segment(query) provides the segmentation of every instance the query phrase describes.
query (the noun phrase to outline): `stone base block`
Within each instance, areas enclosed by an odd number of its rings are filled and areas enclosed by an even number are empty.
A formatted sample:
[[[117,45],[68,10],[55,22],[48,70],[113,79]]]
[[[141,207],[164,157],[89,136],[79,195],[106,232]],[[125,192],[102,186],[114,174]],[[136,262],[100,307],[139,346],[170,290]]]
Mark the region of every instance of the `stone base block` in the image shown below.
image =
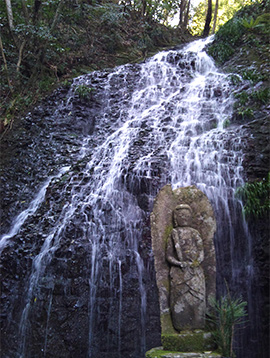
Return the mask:
[[[223,357],[219,354],[212,352],[205,352],[201,353],[193,352],[182,352],[184,353],[179,352],[175,352],[165,351],[162,347],[158,347],[152,349],[147,352],[146,353],[145,357],[148,358],[219,358]]]
[[[193,331],[183,331],[178,334],[162,334],[162,341],[163,349],[168,351],[187,352],[199,352],[212,351],[216,349],[211,333],[200,330]]]

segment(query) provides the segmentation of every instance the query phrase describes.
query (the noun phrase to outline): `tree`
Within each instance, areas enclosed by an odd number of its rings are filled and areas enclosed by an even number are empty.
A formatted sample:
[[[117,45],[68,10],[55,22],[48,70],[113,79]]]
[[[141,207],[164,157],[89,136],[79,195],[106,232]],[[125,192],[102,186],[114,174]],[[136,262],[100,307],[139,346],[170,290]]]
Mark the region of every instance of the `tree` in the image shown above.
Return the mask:
[[[219,0],[216,0],[214,15],[213,24],[212,30],[212,34],[214,34],[216,29],[217,20],[218,8],[219,4]]]
[[[14,29],[14,23],[13,12],[11,2],[10,0],[5,0],[6,4],[7,14],[9,25],[10,30],[13,31]]]
[[[247,5],[250,5],[254,2],[251,0],[212,0],[212,7],[215,3],[215,8],[213,18],[212,33],[216,32],[219,28],[232,18],[235,13],[243,7]],[[206,20],[206,16],[209,9],[206,5],[204,0],[199,3],[194,9],[193,7],[193,13],[191,21],[189,21],[188,28],[190,32],[194,35],[202,35],[205,27]],[[211,21],[208,28],[210,28]]]
[[[187,9],[184,20],[184,28],[186,31],[187,27],[189,18],[189,14],[190,8],[191,0],[188,1]]]
[[[210,25],[212,17],[212,0],[208,0],[208,4],[206,17],[205,24],[203,32],[203,36],[208,36],[210,31]]]
[[[179,7],[179,25],[178,25],[182,30],[186,30],[187,28],[189,18],[189,14],[191,1],[189,0],[181,0]]]

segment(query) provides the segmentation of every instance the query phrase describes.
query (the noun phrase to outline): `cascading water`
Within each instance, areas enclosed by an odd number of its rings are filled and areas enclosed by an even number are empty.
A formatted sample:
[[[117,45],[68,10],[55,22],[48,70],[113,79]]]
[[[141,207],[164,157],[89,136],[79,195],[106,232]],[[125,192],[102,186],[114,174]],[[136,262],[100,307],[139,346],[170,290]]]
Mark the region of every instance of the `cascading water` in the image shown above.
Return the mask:
[[[73,137],[73,130],[82,142],[80,149],[77,141],[70,161],[70,151],[66,151],[66,165],[44,185],[25,211],[14,219],[14,226],[1,239],[3,278],[3,313],[6,357],[75,357],[142,358],[147,349],[159,344],[158,301],[150,239],[149,217],[155,195],[163,185],[170,183],[174,186],[196,185],[207,194],[214,207],[218,223],[216,238],[217,262],[217,285],[219,294],[225,293],[225,279],[233,293],[241,293],[248,302],[250,324],[238,335],[235,347],[239,357],[254,357],[254,352],[258,352],[261,338],[258,328],[258,314],[252,293],[254,289],[252,247],[251,238],[241,216],[241,204],[234,199],[235,188],[243,183],[243,149],[246,143],[241,139],[244,129],[241,125],[224,129],[224,122],[231,116],[233,104],[232,89],[228,75],[220,73],[203,49],[210,39],[195,41],[184,48],[160,53],[142,64],[121,66],[110,72],[97,72],[75,79],[68,93],[51,116],[55,124],[51,136],[51,141],[67,132]],[[84,109],[78,112],[78,95],[75,89],[82,85],[94,88],[93,97],[81,100],[79,107]],[[82,132],[76,132],[81,122]]]

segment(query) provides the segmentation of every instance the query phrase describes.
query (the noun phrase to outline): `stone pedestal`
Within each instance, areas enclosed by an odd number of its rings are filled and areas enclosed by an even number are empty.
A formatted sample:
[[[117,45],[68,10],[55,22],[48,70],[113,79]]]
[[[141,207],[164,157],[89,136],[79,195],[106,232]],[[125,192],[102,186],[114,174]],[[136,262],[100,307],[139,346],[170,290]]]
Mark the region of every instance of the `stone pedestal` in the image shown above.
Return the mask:
[[[208,351],[202,353],[190,352],[173,352],[165,351],[162,347],[158,347],[152,349],[147,352],[146,353],[146,358],[222,358],[222,356],[221,355],[214,352]]]
[[[193,331],[183,331],[177,334],[162,334],[162,344],[164,351],[190,352],[199,352],[212,351],[216,349],[216,345],[214,344],[212,336],[210,332],[206,332],[202,330],[197,330]]]

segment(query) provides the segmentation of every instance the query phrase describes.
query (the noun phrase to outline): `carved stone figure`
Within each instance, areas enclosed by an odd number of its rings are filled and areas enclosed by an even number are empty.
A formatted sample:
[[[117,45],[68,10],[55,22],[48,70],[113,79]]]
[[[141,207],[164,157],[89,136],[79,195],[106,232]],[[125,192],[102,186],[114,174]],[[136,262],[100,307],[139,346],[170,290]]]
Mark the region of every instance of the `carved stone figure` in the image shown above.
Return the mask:
[[[191,224],[192,210],[189,205],[181,204],[176,207],[173,212],[173,219],[174,227],[167,243],[166,258],[170,266],[170,306],[173,326],[178,331],[186,329],[197,329],[204,328],[205,320],[206,303],[205,292],[205,278],[203,269],[201,265],[204,259],[204,251],[203,242],[199,232],[190,226]]]
[[[204,318],[210,307],[210,298],[215,297],[216,287],[216,268],[215,251],[213,238],[216,228],[215,216],[211,205],[206,195],[195,186],[182,187],[172,190],[171,185],[166,185],[161,189],[156,198],[151,216],[151,226],[152,244],[156,274],[156,280],[159,293],[160,314],[162,334],[174,334],[187,329],[204,329]]]

